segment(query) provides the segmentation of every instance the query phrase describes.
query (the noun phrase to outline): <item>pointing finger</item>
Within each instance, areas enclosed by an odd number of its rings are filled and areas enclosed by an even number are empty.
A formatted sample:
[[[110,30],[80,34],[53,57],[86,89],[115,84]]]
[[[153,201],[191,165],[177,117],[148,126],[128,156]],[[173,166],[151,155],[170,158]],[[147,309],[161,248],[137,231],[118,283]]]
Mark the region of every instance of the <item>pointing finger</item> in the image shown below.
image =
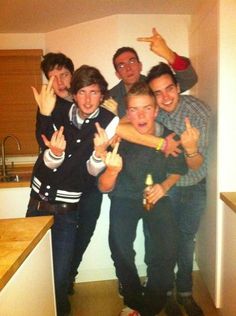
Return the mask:
[[[63,134],[64,130],[64,126],[61,126],[58,132],[58,137],[61,137]]]
[[[51,77],[50,78],[47,86],[47,90],[50,91],[52,89],[52,85],[55,77],[53,76]]]
[[[186,116],[185,121],[186,130],[188,130],[192,128],[190,121],[188,117],[187,118]]]
[[[114,147],[112,153],[113,156],[117,154],[119,146],[119,144],[121,143],[117,142]]]
[[[159,34],[154,26],[152,29],[153,36],[158,35],[159,35]]]
[[[137,41],[146,42],[152,42],[153,38],[152,40],[152,37],[141,37],[137,38]]]
[[[96,121],[95,125],[98,133],[100,134],[102,130],[102,129],[99,123],[97,122]]]

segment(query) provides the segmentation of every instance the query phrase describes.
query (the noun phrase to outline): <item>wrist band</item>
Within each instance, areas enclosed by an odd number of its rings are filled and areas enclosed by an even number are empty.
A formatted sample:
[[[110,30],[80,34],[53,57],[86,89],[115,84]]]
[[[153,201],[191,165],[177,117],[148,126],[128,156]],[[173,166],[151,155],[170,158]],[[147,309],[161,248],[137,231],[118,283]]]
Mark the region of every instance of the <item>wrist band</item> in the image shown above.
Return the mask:
[[[161,151],[165,153],[168,147],[168,139],[166,138],[165,137],[162,148],[161,147]]]
[[[192,158],[200,154],[198,151],[190,154],[189,154],[185,152],[185,154],[184,152],[185,157],[190,158]]]
[[[157,147],[156,148],[157,151],[161,150],[163,146],[165,140],[164,140],[162,137],[158,143]]]

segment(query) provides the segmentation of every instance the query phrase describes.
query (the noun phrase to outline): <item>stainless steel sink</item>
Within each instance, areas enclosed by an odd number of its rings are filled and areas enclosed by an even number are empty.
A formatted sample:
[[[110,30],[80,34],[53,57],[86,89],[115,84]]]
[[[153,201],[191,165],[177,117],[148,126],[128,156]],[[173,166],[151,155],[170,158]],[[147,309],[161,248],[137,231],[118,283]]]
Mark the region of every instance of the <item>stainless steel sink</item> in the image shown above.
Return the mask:
[[[7,175],[5,176],[0,176],[0,182],[18,182],[20,181],[20,177],[17,175]]]

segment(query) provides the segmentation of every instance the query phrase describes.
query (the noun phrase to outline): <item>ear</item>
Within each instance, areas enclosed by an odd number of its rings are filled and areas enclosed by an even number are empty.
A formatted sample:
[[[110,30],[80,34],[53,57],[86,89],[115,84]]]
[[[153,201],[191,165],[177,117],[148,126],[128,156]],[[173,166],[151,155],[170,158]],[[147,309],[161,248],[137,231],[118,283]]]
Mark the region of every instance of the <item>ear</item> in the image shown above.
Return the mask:
[[[155,118],[158,116],[159,112],[159,107],[160,106],[156,105],[155,113],[154,114]]]
[[[140,68],[140,74],[142,71],[143,67],[142,62],[139,62]]]
[[[177,91],[179,95],[181,92],[179,83],[178,82],[176,88],[177,86]]]

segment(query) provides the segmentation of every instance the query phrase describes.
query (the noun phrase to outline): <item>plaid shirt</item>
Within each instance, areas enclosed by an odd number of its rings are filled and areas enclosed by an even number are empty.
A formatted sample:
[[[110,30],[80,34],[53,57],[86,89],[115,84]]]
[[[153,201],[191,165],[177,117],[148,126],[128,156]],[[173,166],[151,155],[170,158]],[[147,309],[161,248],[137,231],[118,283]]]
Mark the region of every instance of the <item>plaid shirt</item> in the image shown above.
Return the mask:
[[[208,136],[210,109],[208,106],[198,99],[192,96],[186,95],[180,95],[179,103],[176,109],[171,113],[166,112],[161,109],[158,117],[158,121],[174,132],[179,136],[183,133],[186,128],[184,118],[189,117],[192,126],[197,128],[200,132],[200,138],[198,146],[198,149],[204,158],[204,162],[199,169],[194,171],[190,169],[186,175],[182,176],[176,185],[179,186],[188,186],[196,184],[204,178],[206,177],[207,171],[207,156]]]

